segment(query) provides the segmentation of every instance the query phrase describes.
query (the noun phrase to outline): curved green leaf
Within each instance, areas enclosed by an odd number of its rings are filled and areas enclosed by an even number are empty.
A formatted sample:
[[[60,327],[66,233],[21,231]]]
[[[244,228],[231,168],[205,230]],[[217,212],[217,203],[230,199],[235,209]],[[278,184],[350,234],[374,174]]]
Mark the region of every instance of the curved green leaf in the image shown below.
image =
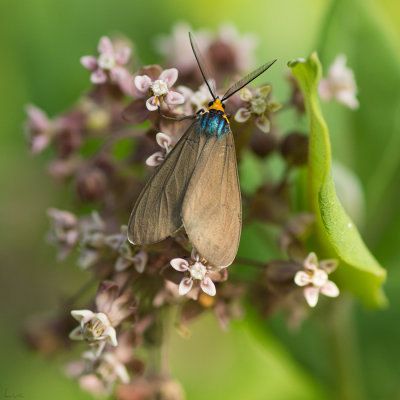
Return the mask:
[[[303,93],[310,126],[310,141],[308,171],[308,191],[309,205],[317,218],[317,239],[321,255],[328,256],[337,256],[343,261],[337,271],[335,278],[341,288],[351,291],[362,299],[364,303],[370,306],[383,306],[386,301],[381,285],[385,279],[386,273],[366,247],[357,229],[341,205],[336,195],[331,169],[331,154],[329,132],[321,112],[318,99],[318,85],[322,72],[322,68],[317,54],[313,53],[307,60],[299,59],[288,63]]]

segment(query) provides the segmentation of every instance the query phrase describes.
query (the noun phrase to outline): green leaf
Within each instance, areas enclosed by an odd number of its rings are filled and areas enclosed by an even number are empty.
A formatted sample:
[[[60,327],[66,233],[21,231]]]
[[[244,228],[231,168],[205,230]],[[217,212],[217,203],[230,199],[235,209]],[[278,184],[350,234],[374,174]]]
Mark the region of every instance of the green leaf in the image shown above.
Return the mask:
[[[329,132],[321,112],[318,99],[318,84],[323,71],[317,54],[313,53],[307,60],[299,59],[288,63],[303,93],[310,127],[310,140],[308,174],[308,189],[309,205],[317,218],[317,239],[321,255],[330,257],[337,256],[343,261],[337,271],[335,278],[341,288],[352,292],[361,298],[364,303],[370,306],[382,306],[387,302],[381,286],[386,276],[386,272],[379,264],[365,245],[357,229],[341,205],[336,195],[331,169],[331,153]]]

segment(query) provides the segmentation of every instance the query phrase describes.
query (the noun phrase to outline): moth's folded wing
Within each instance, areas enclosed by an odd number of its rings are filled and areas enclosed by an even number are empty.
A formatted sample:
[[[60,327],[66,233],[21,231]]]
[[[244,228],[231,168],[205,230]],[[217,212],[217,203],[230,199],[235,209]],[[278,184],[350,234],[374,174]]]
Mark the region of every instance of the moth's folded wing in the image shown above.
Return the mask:
[[[194,169],[196,162],[204,142],[198,134],[198,121],[196,120],[188,129],[163,162],[151,177],[142,191],[137,201],[131,214],[128,226],[128,240],[134,244],[143,245],[159,242],[169,236],[179,229],[182,225],[180,213],[185,192],[189,181]]]
[[[188,186],[182,207],[182,218],[185,228],[190,240],[200,255],[206,259],[212,266],[227,266],[231,264],[236,256],[240,238],[242,213],[241,204],[241,198],[238,177],[236,157],[232,133],[230,132],[221,139],[214,137],[208,139],[196,165]]]

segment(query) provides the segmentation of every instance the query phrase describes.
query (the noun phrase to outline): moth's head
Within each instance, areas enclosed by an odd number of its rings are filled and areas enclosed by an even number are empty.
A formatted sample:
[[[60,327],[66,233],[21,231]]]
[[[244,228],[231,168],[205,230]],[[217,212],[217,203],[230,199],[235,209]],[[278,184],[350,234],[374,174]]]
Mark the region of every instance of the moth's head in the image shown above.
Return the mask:
[[[208,110],[214,109],[215,110],[220,111],[224,113],[225,113],[225,106],[219,98],[218,96],[214,101],[211,101],[208,105]]]

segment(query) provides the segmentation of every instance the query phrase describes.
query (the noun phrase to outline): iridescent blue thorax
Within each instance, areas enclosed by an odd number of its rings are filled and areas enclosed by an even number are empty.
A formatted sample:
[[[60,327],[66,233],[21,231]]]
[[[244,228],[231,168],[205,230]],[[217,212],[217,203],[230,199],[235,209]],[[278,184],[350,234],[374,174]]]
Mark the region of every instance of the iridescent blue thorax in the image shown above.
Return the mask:
[[[229,123],[224,112],[217,110],[211,108],[205,112],[200,116],[199,127],[199,134],[204,134],[208,136],[216,136],[222,138],[226,134],[228,134],[230,130]]]

